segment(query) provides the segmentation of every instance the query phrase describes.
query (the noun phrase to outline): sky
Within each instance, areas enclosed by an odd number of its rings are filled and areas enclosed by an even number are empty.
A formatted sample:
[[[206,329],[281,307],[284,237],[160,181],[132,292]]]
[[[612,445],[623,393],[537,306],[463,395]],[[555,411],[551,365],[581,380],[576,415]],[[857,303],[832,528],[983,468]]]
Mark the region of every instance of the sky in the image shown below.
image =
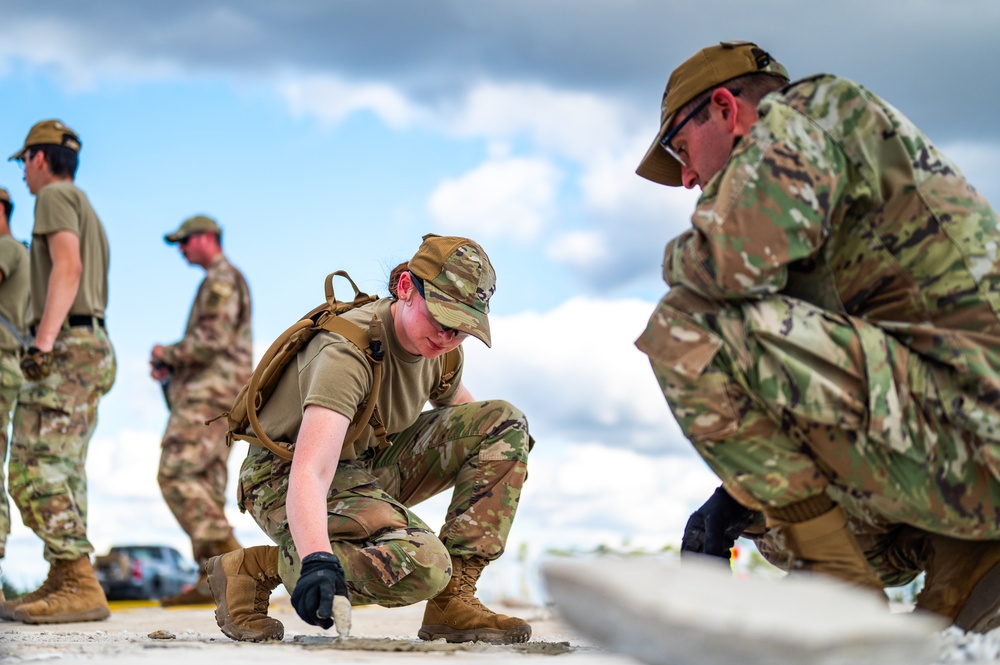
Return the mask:
[[[473,237],[486,248],[499,277],[491,307],[494,347],[468,341],[465,382],[476,398],[507,398],[526,413],[537,444],[508,550],[531,559],[553,549],[648,548],[679,544],[685,521],[718,484],[674,424],[645,357],[632,346],[665,288],[660,275],[663,246],[686,228],[698,193],[655,185],[633,173],[659,126],[659,103],[670,71],[700,48],[725,40],[754,40],[784,64],[794,78],[827,71],[859,81],[900,109],[949,155],[991,202],[1000,201],[1000,127],[993,117],[999,94],[989,69],[1000,59],[1000,4],[992,0],[897,0],[808,3],[788,1],[681,3],[658,0],[356,1],[170,0],[96,2],[4,0],[0,46],[0,155],[15,153],[34,122],[57,117],[79,133],[83,145],[77,179],[105,224],[111,248],[109,327],[119,365],[115,387],[102,401],[88,459],[90,536],[98,553],[128,542],[166,542],[190,556],[188,541],[163,502],[155,478],[166,410],[147,366],[150,347],[179,339],[201,274],[161,239],[189,215],[208,214],[220,221],[226,254],[245,274],[252,289],[257,356],[287,326],[322,300],[325,275],[345,268],[365,291],[383,294],[390,267],[410,257],[426,232]],[[42,545],[15,515],[2,572],[14,585],[27,586],[45,577]],[[33,202],[15,162],[1,162],[0,183],[13,194],[13,235],[29,239]],[[228,510],[244,545],[267,542],[254,522],[235,508],[231,481]],[[415,509],[432,525],[444,515],[446,496]],[[246,450],[239,444],[229,459],[232,479]]]

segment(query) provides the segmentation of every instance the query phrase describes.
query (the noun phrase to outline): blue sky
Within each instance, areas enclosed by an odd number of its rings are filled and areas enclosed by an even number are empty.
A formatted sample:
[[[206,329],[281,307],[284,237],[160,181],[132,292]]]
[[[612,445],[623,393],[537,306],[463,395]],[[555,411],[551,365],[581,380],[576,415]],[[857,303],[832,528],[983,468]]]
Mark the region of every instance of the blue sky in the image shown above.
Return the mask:
[[[1000,22],[1000,5],[990,0],[846,2],[824,8],[796,2],[714,2],[712,12],[650,0],[544,0],[483,3],[194,1],[74,3],[5,2],[0,63],[0,151],[14,153],[34,121],[59,117],[84,140],[77,183],[87,192],[107,228],[112,253],[109,328],[120,360],[117,384],[103,402],[89,460],[92,539],[99,552],[120,541],[160,541],[188,551],[186,539],[161,500],[155,478],[159,439],[167,418],[156,385],[146,376],[149,347],[179,337],[201,272],[189,266],[161,237],[195,212],[213,215],[224,228],[226,253],[246,273],[254,296],[255,345],[262,350],[284,327],[319,301],[326,273],[346,268],[365,290],[383,293],[389,268],[412,254],[424,232],[467,235],[483,243],[498,271],[498,291],[493,301],[494,349],[469,342],[466,381],[476,397],[509,399],[526,411],[538,444],[511,545],[530,549],[678,543],[685,519],[717,484],[677,431],[642,355],[631,346],[664,288],[659,273],[663,245],[687,226],[695,194],[652,185],[633,174],[658,125],[660,95],[670,70],[700,47],[725,39],[755,39],[797,76],[828,70],[858,80],[900,108],[944,149],[992,202],[1000,199],[994,165],[1000,161],[1000,131],[993,117],[998,92],[982,71],[1000,56],[994,33]],[[2,570],[17,585],[44,576],[40,542],[18,522]],[[14,195],[14,235],[28,238],[33,202],[14,163],[2,162],[0,183]],[[255,525],[232,508],[239,536],[247,545],[265,542]],[[443,504],[416,511],[433,523]]]

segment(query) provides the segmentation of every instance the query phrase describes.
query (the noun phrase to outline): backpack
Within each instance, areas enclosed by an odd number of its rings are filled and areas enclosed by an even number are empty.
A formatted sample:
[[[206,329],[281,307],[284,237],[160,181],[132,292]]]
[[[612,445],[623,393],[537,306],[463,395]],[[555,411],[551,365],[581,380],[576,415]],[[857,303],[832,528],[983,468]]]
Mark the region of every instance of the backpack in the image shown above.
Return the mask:
[[[373,371],[372,389],[351,421],[344,442],[345,447],[351,445],[369,425],[373,428],[379,451],[390,445],[385,427],[376,405],[382,376],[382,363],[385,353],[382,347],[382,322],[374,315],[369,331],[340,316],[346,312],[378,300],[380,296],[363,294],[345,271],[335,271],[327,276],[325,282],[326,301],[309,312],[282,333],[270,346],[239,393],[230,411],[216,417],[226,417],[228,423],[227,446],[231,446],[234,440],[241,440],[266,449],[281,459],[292,460],[293,451],[291,442],[273,441],[263,430],[258,419],[258,413],[271,396],[288,363],[292,361],[300,349],[322,330],[340,334],[363,352]],[[459,353],[457,347],[443,357],[443,373],[438,390],[443,391],[449,388],[458,368]],[[347,279],[354,291],[354,298],[349,301],[338,301],[334,294],[333,279],[336,275]],[[246,434],[248,426],[257,436]]]

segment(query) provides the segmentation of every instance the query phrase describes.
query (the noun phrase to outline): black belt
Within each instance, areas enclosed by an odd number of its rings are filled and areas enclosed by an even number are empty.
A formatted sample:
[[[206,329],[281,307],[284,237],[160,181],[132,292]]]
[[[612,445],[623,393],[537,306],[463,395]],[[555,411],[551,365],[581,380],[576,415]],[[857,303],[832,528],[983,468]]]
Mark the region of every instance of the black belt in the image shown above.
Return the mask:
[[[71,327],[79,327],[94,328],[96,323],[96,327],[104,328],[105,326],[104,319],[100,317],[89,316],[85,315],[69,315],[67,318],[67,324]]]
[[[67,327],[80,327],[93,329],[94,327],[105,328],[105,322],[104,318],[84,315],[69,315],[66,320]],[[37,325],[32,325],[29,329],[33,337],[37,334]]]

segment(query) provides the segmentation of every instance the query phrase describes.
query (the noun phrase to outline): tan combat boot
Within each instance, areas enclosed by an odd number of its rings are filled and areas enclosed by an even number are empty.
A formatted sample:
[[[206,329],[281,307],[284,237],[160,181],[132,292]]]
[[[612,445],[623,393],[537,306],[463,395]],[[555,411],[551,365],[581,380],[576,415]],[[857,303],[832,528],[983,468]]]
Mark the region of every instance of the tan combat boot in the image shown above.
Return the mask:
[[[207,573],[207,566],[210,559],[241,548],[241,544],[231,534],[225,541],[215,541],[193,545],[193,552],[199,569],[201,573],[198,580],[192,587],[173,596],[161,599],[160,603],[162,607],[170,607],[214,604],[214,600],[208,584]]]
[[[846,515],[840,507],[833,504],[824,495],[780,509],[767,509],[768,525],[780,533],[787,548],[795,555],[794,569],[819,573],[834,577],[855,586],[882,591],[882,584],[861,550],[854,535],[848,527]],[[825,510],[817,516],[798,521],[795,517],[815,514],[819,510]]]
[[[480,557],[472,557],[465,559],[451,555],[452,576],[446,588],[437,596],[427,601],[422,625],[417,636],[423,640],[444,639],[448,642],[469,642],[478,641],[505,644],[527,642],[531,634],[531,626],[521,619],[496,613],[484,606],[475,596],[477,582],[488,561]]]
[[[36,624],[66,623],[103,620],[110,616],[110,610],[104,593],[97,579],[88,555],[74,560],[55,560],[51,563],[58,576],[58,584],[45,596],[32,602],[22,604],[14,610],[14,619],[25,623]]]
[[[282,639],[284,634],[283,626],[280,621],[267,616],[270,593],[281,583],[278,571],[278,548],[274,546],[257,546],[244,549],[239,549],[211,559],[208,564],[208,582],[216,604],[215,616],[218,624],[224,634],[234,640],[257,642]]]
[[[31,603],[44,597],[59,585],[58,573],[62,570],[55,566],[50,565],[49,572],[45,580],[39,588],[34,591],[11,600],[0,603],[0,619],[8,621],[14,621],[14,611],[23,604]]]
[[[930,533],[908,526],[902,529],[887,553],[891,561],[907,568],[925,570],[925,585],[916,598],[916,608],[937,613],[953,621],[955,625],[966,631],[985,633],[1000,626],[1000,541],[966,541]]]

